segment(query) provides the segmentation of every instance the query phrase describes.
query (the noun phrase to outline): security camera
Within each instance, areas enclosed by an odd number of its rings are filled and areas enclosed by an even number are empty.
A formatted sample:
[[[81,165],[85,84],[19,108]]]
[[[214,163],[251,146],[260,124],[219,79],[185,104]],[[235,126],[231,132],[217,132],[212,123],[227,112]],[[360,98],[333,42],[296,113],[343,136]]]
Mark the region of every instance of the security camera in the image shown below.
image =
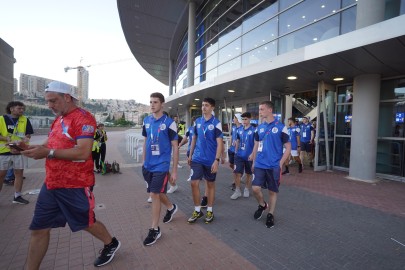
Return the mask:
[[[319,77],[320,76],[324,75],[325,71],[323,70],[318,70],[320,71],[316,71],[316,73]]]

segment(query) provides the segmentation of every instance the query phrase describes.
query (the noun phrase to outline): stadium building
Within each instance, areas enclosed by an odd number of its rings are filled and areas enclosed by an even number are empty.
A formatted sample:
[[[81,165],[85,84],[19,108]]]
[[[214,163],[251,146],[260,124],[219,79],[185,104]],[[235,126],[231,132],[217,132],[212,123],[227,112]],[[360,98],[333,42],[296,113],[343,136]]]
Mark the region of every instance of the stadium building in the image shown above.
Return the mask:
[[[193,0],[117,0],[122,27],[129,47],[137,60],[146,71],[169,88],[166,107],[172,114],[177,114],[189,124],[191,116],[200,114],[201,99],[208,96],[214,98],[217,103],[216,114],[222,122],[224,131],[229,130],[230,121],[235,112],[249,111],[257,117],[259,101],[272,99],[276,107],[276,115],[282,122],[291,117],[309,116],[317,122],[316,137],[315,170],[335,169],[348,171],[350,178],[366,181],[373,181],[379,177],[405,182],[404,118],[405,107],[405,0]]]

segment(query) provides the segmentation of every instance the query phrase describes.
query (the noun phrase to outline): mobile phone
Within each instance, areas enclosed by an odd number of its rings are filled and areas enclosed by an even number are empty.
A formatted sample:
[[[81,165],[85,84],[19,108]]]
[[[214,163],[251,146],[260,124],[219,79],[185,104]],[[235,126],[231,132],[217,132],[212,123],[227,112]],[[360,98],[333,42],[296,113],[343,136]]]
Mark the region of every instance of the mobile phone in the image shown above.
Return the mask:
[[[14,143],[9,143],[8,145],[9,147],[19,151],[24,151],[24,149],[23,149],[16,144]]]

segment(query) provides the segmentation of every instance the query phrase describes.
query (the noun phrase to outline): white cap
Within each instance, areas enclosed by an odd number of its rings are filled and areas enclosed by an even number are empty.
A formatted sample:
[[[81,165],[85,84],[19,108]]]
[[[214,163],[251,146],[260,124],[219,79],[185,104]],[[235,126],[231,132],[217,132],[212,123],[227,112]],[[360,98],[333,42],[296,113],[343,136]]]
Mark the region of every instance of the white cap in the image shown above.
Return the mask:
[[[241,122],[242,124],[242,118],[240,113],[236,113],[235,116],[240,124]]]
[[[78,100],[77,92],[75,87],[62,82],[56,81],[54,81],[50,83],[45,87],[45,92],[55,92],[59,93],[68,94],[73,98]]]

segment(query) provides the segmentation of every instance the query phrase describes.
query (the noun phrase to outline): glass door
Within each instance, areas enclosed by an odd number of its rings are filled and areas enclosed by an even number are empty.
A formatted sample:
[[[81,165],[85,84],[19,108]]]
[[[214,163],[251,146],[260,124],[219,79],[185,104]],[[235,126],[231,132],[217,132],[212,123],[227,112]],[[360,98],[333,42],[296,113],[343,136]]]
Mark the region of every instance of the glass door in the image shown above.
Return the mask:
[[[337,93],[336,115],[335,142],[334,161],[333,163],[335,168],[348,171],[350,163],[351,132],[352,128],[352,117],[353,95],[353,85],[346,85],[344,86],[337,86]]]
[[[322,81],[318,83],[318,109],[316,123],[315,146],[314,171],[330,170],[333,158],[334,130],[335,122],[334,123],[335,113],[335,94],[334,87],[327,85]]]

